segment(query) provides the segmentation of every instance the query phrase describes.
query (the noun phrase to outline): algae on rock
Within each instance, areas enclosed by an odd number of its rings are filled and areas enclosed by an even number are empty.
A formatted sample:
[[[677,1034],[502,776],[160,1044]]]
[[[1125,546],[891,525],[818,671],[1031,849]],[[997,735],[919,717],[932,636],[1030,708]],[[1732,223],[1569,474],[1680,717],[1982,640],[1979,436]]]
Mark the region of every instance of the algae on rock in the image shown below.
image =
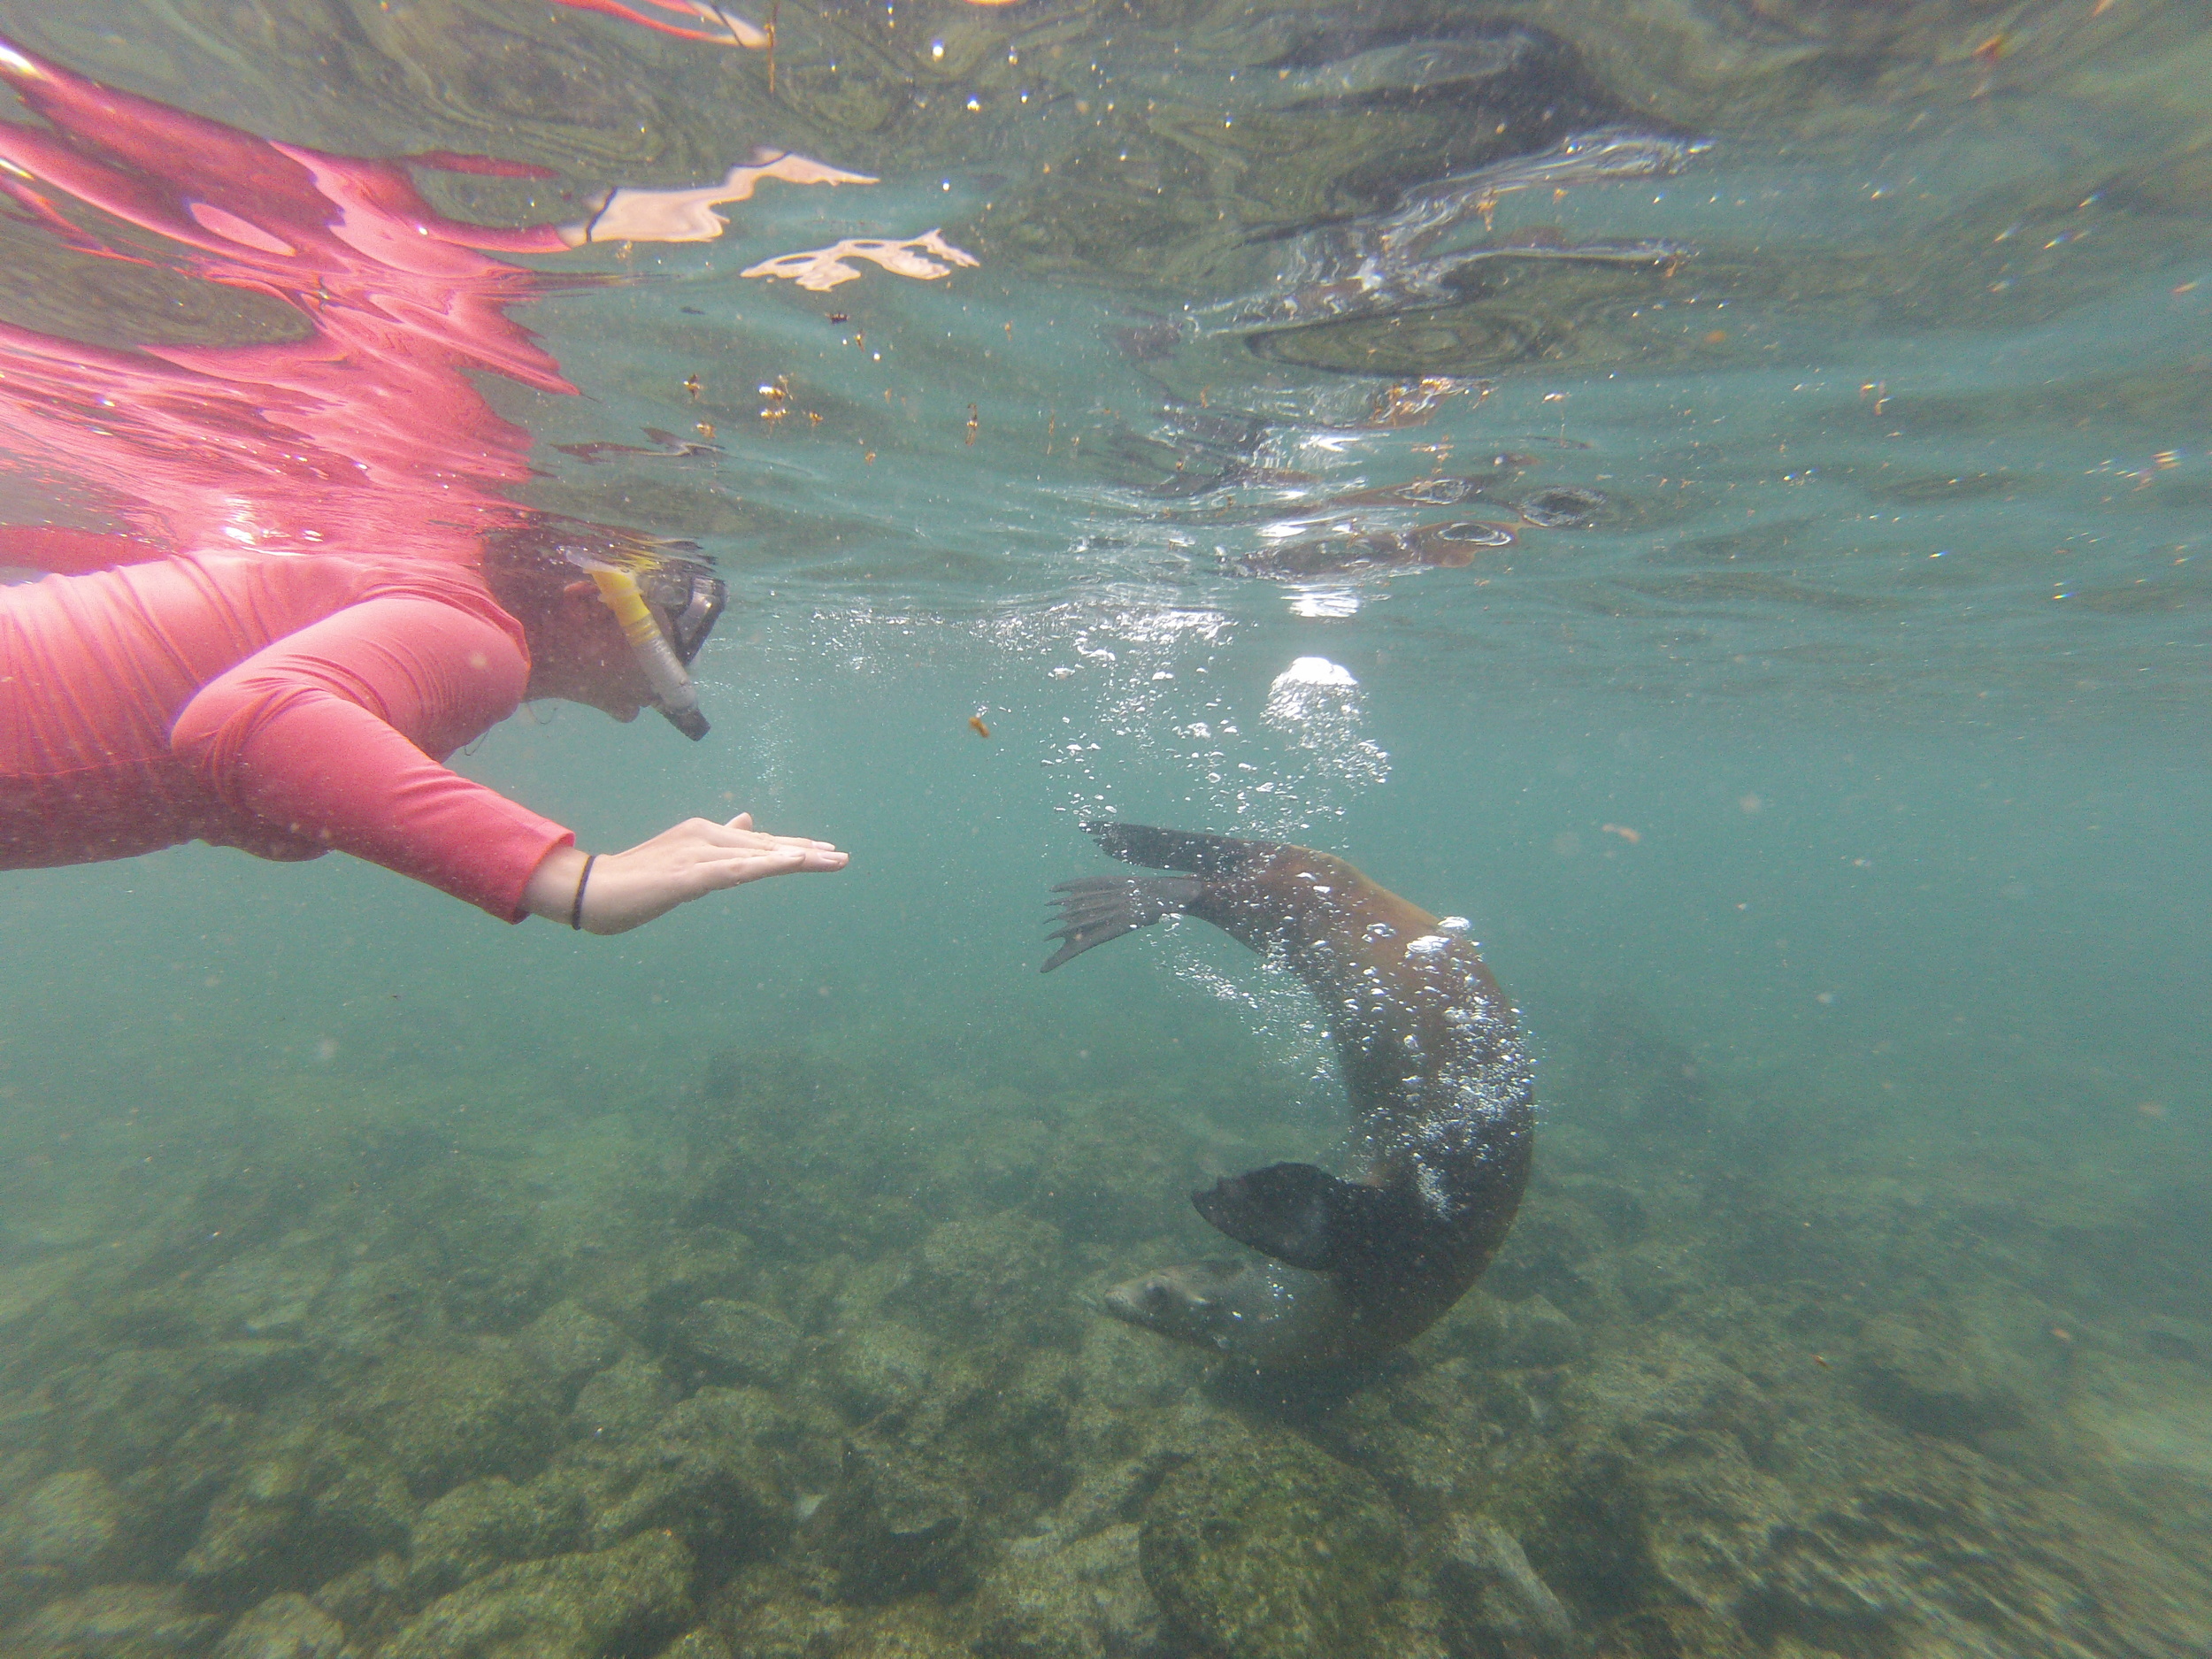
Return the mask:
[[[379,1649],[378,1659],[598,1659],[611,1649],[645,1650],[656,1633],[672,1640],[693,1615],[689,1589],[694,1563],[689,1551],[670,1535],[653,1532],[606,1550],[559,1555],[501,1569],[434,1602]]]
[[[1375,1481],[1293,1436],[1272,1431],[1211,1448],[1168,1476],[1148,1504],[1140,1538],[1143,1578],[1173,1626],[1229,1659],[1351,1659],[1379,1652],[1405,1555],[1404,1525]]]

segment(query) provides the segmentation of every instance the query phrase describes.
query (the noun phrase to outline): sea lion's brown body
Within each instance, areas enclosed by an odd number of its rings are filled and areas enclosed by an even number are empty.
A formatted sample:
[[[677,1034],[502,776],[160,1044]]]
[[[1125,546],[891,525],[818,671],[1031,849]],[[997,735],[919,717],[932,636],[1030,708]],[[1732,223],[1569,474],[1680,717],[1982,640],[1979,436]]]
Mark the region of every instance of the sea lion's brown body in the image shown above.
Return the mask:
[[[1062,944],[1046,971],[1094,945],[1176,912],[1198,917],[1293,970],[1320,999],[1354,1107],[1363,1168],[1345,1181],[1303,1164],[1279,1164],[1222,1180],[1194,1201],[1210,1223],[1276,1260],[1165,1269],[1110,1292],[1108,1305],[1118,1317],[1267,1367],[1304,1367],[1364,1359],[1414,1339],[1480,1278],[1513,1221],[1531,1164],[1533,1121],[1531,1070],[1509,1006],[1464,935],[1331,856],[1297,846],[1115,824],[1088,826],[1108,853],[1133,863],[1186,872],[1165,877],[1096,879],[1062,885]]]

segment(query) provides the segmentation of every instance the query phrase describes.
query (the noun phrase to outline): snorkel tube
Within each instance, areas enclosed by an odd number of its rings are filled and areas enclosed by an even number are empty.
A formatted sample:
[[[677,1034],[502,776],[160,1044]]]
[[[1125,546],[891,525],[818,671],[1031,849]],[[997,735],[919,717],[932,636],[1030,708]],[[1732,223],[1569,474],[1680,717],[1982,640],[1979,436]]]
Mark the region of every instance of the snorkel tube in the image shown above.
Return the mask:
[[[687,670],[648,608],[635,578],[628,572],[594,564],[586,568],[603,603],[617,619],[641,671],[653,689],[659,710],[680,733],[695,741],[710,732]]]

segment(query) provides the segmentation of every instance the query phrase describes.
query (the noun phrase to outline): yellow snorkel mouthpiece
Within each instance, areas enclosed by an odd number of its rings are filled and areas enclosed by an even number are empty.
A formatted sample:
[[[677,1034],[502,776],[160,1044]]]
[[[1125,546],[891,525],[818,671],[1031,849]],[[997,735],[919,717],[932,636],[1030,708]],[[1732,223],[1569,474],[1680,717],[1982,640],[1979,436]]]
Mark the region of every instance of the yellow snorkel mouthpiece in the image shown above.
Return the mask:
[[[678,729],[694,741],[703,738],[710,728],[700,710],[697,695],[688,672],[649,608],[634,577],[627,571],[593,565],[587,571],[604,603],[618,621],[642,673],[652,687],[659,710]]]

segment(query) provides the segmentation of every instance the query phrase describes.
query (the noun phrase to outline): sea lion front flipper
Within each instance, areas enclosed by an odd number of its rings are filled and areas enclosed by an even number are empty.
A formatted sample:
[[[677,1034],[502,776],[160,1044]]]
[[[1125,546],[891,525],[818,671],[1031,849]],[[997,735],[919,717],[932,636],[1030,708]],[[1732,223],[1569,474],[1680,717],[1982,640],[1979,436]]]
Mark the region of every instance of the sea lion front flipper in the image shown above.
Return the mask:
[[[1112,820],[1094,820],[1082,826],[1107,854],[1127,862],[1153,868],[1182,871],[1203,877],[1220,879],[1234,876],[1255,856],[1265,856],[1279,850],[1280,843],[1245,840],[1209,832],[1179,831]]]
[[[1345,1181],[1308,1164],[1280,1163],[1218,1180],[1213,1187],[1194,1194],[1193,1202],[1203,1218],[1224,1233],[1293,1266],[1317,1271],[1362,1272],[1374,1269],[1404,1243],[1408,1220],[1402,1201],[1386,1189]]]
[[[1040,970],[1047,973],[1086,949],[1180,911],[1202,891],[1203,882],[1191,876],[1141,878],[1131,877],[1090,878],[1056,885],[1061,926],[1047,936],[1064,941]]]

